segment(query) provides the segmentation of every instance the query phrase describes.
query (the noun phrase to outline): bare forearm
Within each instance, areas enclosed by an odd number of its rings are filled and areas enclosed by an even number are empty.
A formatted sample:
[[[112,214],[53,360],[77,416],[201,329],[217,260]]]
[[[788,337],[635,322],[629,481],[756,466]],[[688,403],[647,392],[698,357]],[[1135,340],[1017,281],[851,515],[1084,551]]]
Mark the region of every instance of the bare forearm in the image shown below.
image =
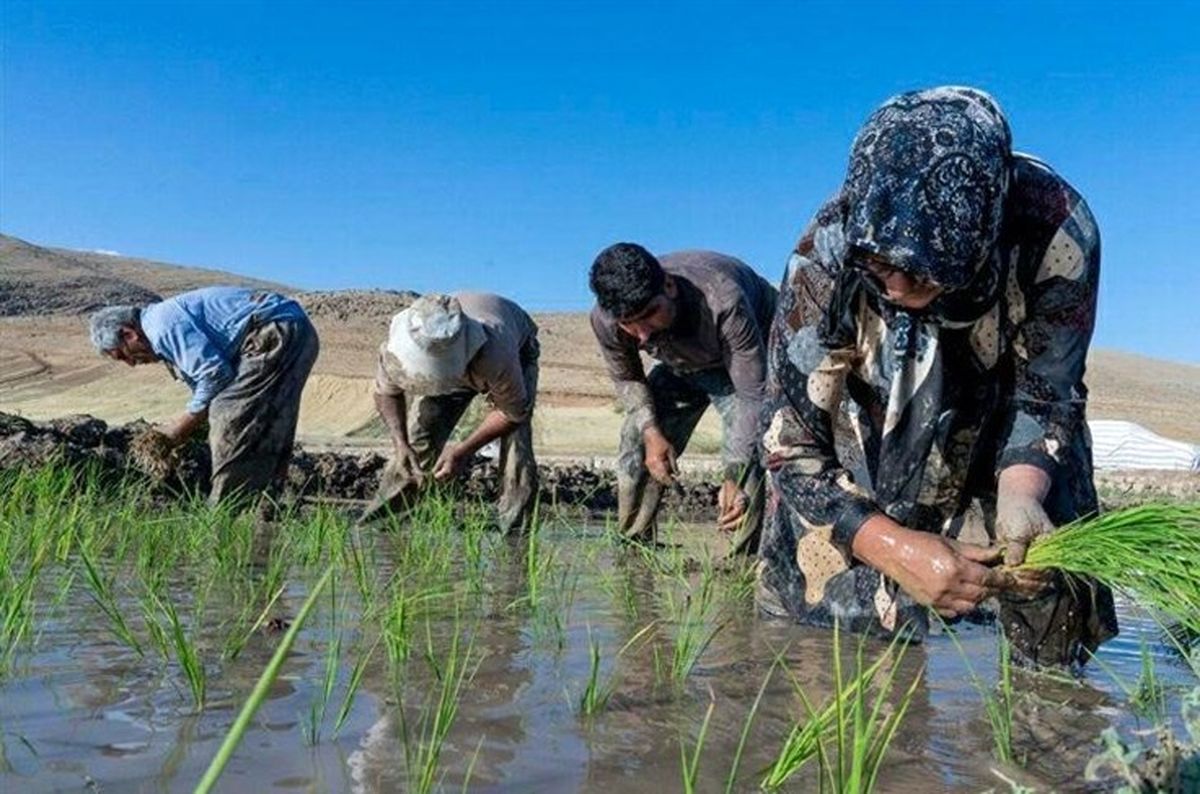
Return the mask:
[[[876,513],[867,519],[855,534],[851,546],[851,553],[858,560],[886,574],[903,544],[903,537],[909,530],[882,513]]]
[[[512,421],[502,412],[498,410],[493,410],[486,415],[480,424],[460,445],[462,452],[467,455],[473,454],[481,448],[492,441],[510,433],[518,427],[518,423]]]
[[[182,414],[172,421],[165,431],[167,436],[176,444],[181,444],[191,437],[202,424],[207,420],[208,409],[194,413],[189,411]]]
[[[1043,502],[1050,489],[1051,480],[1048,474],[1037,466],[1029,464],[1014,464],[1002,470],[998,479],[998,493],[1008,496],[1027,497],[1039,503]]]
[[[394,445],[399,446],[408,446],[408,441],[406,411],[406,399],[403,393],[396,395],[387,395],[376,393],[374,399],[377,410],[384,422]]]

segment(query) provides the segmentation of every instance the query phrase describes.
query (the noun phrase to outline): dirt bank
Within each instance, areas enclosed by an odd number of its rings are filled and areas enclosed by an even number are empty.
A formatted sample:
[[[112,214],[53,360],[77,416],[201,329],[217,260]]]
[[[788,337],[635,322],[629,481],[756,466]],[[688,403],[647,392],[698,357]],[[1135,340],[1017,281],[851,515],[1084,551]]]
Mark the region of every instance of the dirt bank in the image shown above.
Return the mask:
[[[205,490],[211,467],[207,445],[194,441],[185,446],[169,468],[139,455],[137,439],[151,427],[143,422],[111,427],[101,420],[85,415],[66,417],[46,422],[32,422],[16,415],[0,413],[0,469],[35,467],[57,460],[71,464],[95,464],[102,473],[114,476],[129,474],[141,477],[162,492]],[[372,497],[387,459],[376,452],[353,454],[333,452],[310,453],[299,448],[294,456],[288,479],[288,496],[315,496],[359,500]],[[616,508],[615,475],[610,471],[583,465],[540,466],[542,504],[580,507],[596,513]],[[716,504],[716,486],[696,477],[672,491],[667,501],[668,509],[686,520],[710,515]],[[497,496],[497,472],[494,464],[479,458],[464,483],[468,496],[493,501]]]
[[[95,463],[104,474],[140,476],[165,493],[175,490],[205,491],[210,470],[209,451],[205,444],[192,440],[168,466],[140,454],[136,440],[151,427],[143,421],[115,427],[91,416],[70,416],[46,422],[32,422],[16,415],[0,413],[0,469],[38,466],[58,459],[69,464]],[[298,448],[289,473],[288,495],[358,500],[372,497],[387,459],[378,453],[310,452]],[[594,512],[616,510],[615,474],[609,469],[583,464],[556,464],[540,466],[542,504],[578,507]],[[1097,484],[1106,509],[1148,501],[1200,501],[1200,474],[1183,472],[1129,471],[1097,473]],[[717,488],[712,476],[686,475],[678,488],[672,489],[667,498],[668,512],[687,520],[711,518],[715,508]],[[495,464],[479,458],[464,483],[468,496],[493,501],[497,496],[497,474]]]

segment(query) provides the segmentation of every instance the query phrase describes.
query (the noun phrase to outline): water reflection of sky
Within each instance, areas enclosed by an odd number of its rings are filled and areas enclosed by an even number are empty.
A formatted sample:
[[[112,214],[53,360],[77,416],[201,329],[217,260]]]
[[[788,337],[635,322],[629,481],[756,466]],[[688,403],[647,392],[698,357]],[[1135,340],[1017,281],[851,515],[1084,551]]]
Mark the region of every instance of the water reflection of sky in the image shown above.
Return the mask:
[[[676,628],[669,605],[680,585],[649,570],[643,562],[563,538],[547,545],[571,573],[548,588],[540,607],[523,603],[527,565],[519,549],[491,546],[486,596],[480,599],[473,649],[483,657],[443,751],[447,787],[458,788],[473,762],[471,790],[642,791],[658,793],[680,789],[680,742],[691,748],[710,702],[713,713],[700,766],[702,779],[722,789],[751,705],[776,657],[785,668],[774,672],[747,739],[742,773],[764,769],[795,721],[807,713],[791,682],[795,680],[815,703],[825,702],[832,690],[830,633],[758,618],[748,600],[728,606],[709,649],[679,692],[661,683],[655,667],[668,661]],[[210,675],[210,707],[196,716],[180,672],[147,647],[145,660],[117,642],[83,589],[77,587],[56,614],[45,613],[36,653],[21,658],[15,675],[0,685],[0,790],[21,792],[81,787],[91,779],[109,789],[189,789],[208,763],[234,715],[240,693],[248,692],[279,638],[258,635],[233,664],[220,659],[222,614],[217,609],[204,640]],[[379,791],[404,789],[406,782],[396,698],[379,651],[341,737],[332,739],[330,716],[321,743],[311,748],[302,740],[302,724],[321,684],[331,611],[324,605],[314,615],[224,777],[231,790]],[[1178,713],[1178,693],[1193,680],[1183,661],[1160,642],[1160,627],[1128,604],[1119,602],[1122,635],[1104,646],[1079,681],[1022,677],[1017,684],[1031,695],[1029,781],[1056,784],[1078,779],[1100,731],[1108,725],[1135,727],[1115,675],[1132,687],[1141,671],[1142,638],[1151,644],[1159,677],[1173,693],[1167,713]],[[988,724],[962,655],[945,636],[909,648],[897,679],[906,684],[922,665],[926,670],[885,772],[888,791],[979,790],[997,786]],[[618,686],[607,709],[591,720],[578,715],[578,700],[589,672],[589,635],[603,647],[602,681],[617,675]],[[958,633],[965,655],[986,688],[996,681],[996,637],[991,626],[960,626]],[[402,695],[410,720],[435,687],[417,651]],[[362,646],[353,607],[338,612],[347,650],[331,710],[336,712],[349,670]],[[305,590],[294,585],[285,596],[284,612],[295,614]],[[453,628],[448,619],[433,626],[436,643],[447,643]],[[649,625],[642,641],[618,658],[617,649]],[[845,637],[843,660],[851,665],[856,641]],[[814,780],[810,769],[796,778],[799,791]],[[886,646],[873,641],[865,646],[869,660]]]

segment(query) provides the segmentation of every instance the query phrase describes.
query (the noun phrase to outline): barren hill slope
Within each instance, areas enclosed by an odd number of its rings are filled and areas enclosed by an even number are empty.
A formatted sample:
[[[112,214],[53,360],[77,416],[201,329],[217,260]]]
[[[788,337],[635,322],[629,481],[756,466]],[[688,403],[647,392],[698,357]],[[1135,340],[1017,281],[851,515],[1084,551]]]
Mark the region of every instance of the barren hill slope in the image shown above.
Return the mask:
[[[159,297],[204,286],[227,284],[285,291],[290,289],[282,285],[216,270],[176,266],[144,259],[39,246],[7,235],[0,235],[0,316],[9,316],[83,313],[107,304],[118,303],[141,304]]]
[[[127,368],[98,357],[88,343],[83,312],[108,300],[109,293],[131,299],[139,294],[168,293],[212,283],[236,283],[291,292],[287,288],[216,271],[183,268],[142,260],[41,248],[0,236],[0,409],[42,419],[76,413],[90,413],[111,421],[167,418],[183,408],[187,392],[160,367]],[[386,333],[390,315],[412,301],[411,291],[292,292],[312,316],[321,337],[321,354],[305,394],[300,433],[310,441],[367,440],[378,433],[370,387],[378,348]],[[586,313],[537,313],[542,353],[535,440],[543,451],[588,455],[614,451],[620,419]],[[1089,417],[1133,420],[1169,437],[1200,443],[1200,367],[1096,349],[1088,360]],[[716,452],[720,433],[712,415],[704,417],[693,451]]]

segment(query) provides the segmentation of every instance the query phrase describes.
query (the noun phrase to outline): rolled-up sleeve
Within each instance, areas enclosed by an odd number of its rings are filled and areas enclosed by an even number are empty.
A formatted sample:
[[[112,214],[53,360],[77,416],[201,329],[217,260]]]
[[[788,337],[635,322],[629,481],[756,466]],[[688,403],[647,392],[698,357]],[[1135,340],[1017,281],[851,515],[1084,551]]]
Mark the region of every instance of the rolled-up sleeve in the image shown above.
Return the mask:
[[[515,340],[493,338],[482,347],[470,364],[468,378],[484,394],[491,407],[503,413],[510,422],[521,424],[531,420],[536,395],[527,386],[519,349]]]
[[[1039,264],[1031,286],[1024,290],[1021,302],[1009,310],[1018,312],[1014,345],[1014,391],[1007,412],[997,471],[1019,464],[1035,465],[1053,477],[1063,461],[1062,456],[1078,434],[1085,432],[1086,391],[1083,381],[1087,352],[1094,327],[1100,260],[1100,243],[1097,227],[1085,203],[1081,199],[1066,222],[1058,229]]]
[[[853,537],[866,519],[881,510],[838,459],[833,430],[855,350],[853,346],[831,349],[821,338],[819,327],[832,290],[832,277],[824,267],[796,252],[791,259],[780,293],[779,303],[768,346],[769,361],[764,410],[766,426],[763,438],[764,460],[779,499],[810,528],[829,527],[831,541],[849,555]]]
[[[233,366],[209,337],[185,312],[178,311],[161,318],[153,339],[153,345],[157,354],[171,362],[179,373],[192,388],[192,396],[185,408],[191,413],[200,413],[207,409],[212,400],[233,380],[236,374]]]
[[[653,400],[646,381],[645,372],[637,346],[626,337],[609,321],[601,315],[598,308],[591,313],[591,324],[615,390],[618,403],[626,414],[634,418],[637,427],[643,430],[655,421]]]
[[[404,389],[391,374],[387,361],[387,356],[392,355],[386,351],[386,347],[381,345],[377,358],[373,387],[375,393],[383,396],[394,397],[404,394]]]
[[[758,429],[766,372],[766,349],[763,334],[748,298],[743,293],[739,300],[719,318],[719,328],[725,361],[735,392],[735,402],[731,438],[727,446],[729,459],[723,461],[729,477],[731,467],[739,468],[753,461],[757,454]]]

